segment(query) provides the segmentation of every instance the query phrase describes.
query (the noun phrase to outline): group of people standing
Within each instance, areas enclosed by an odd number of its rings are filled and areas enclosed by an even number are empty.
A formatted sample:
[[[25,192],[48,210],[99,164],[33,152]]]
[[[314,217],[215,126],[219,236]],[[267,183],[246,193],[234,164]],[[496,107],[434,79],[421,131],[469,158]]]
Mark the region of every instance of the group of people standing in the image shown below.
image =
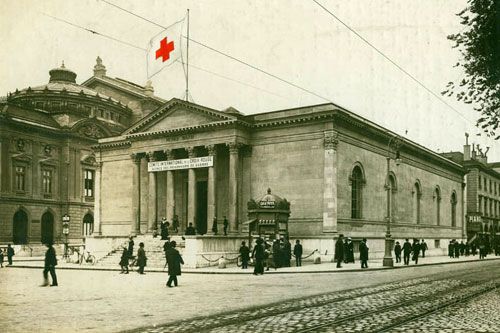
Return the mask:
[[[420,242],[419,239],[413,239],[413,243],[410,243],[408,237],[403,244],[402,246],[399,241],[396,241],[394,249],[395,259],[396,257],[396,263],[401,263],[401,254],[403,254],[404,265],[409,265],[410,258],[418,265],[418,259],[421,253],[423,258],[425,258],[425,254],[428,249],[428,246],[423,238]]]
[[[281,237],[283,238],[273,240],[271,244],[260,238],[256,239],[256,244],[251,252],[251,256],[254,260],[254,275],[260,275],[264,274],[264,267],[267,271],[271,267],[277,269],[283,267],[291,267],[292,249],[292,245],[287,237]],[[242,269],[246,269],[248,267],[248,263],[250,259],[250,250],[244,241],[243,241],[239,251],[242,262]],[[296,243],[293,249],[293,255],[295,258],[295,263],[297,267],[301,266],[303,250],[300,240],[296,240]]]
[[[8,244],[6,251],[6,253],[8,261],[8,266],[11,266],[13,263],[13,259],[12,259],[15,254],[14,248],[12,248],[11,244]],[[3,268],[4,257],[4,253],[2,249],[0,247],[0,267]]]
[[[343,263],[355,263],[354,254],[354,244],[350,237],[345,238],[343,234],[340,234],[335,244],[335,252],[334,259],[337,264],[336,268],[341,268]],[[368,268],[368,264],[367,264],[369,256],[369,248],[367,244],[367,239],[363,238],[359,245],[360,260],[361,264],[361,268]]]

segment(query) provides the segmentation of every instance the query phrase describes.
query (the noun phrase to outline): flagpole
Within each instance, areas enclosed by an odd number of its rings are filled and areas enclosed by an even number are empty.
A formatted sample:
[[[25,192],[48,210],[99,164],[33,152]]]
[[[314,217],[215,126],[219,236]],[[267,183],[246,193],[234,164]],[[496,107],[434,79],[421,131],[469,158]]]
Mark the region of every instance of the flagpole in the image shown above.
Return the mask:
[[[190,37],[189,32],[189,9],[187,9],[187,45],[186,50],[187,48],[186,57],[186,95],[185,97],[187,102],[189,98],[189,41]]]

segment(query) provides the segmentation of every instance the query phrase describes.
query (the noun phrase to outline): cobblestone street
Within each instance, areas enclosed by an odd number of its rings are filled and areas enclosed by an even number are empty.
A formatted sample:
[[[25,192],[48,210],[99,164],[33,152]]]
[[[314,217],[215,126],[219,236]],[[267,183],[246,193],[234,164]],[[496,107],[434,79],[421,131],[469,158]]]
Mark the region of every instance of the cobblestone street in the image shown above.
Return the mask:
[[[137,274],[121,275],[114,271],[58,270],[59,287],[41,288],[41,269],[9,268],[0,269],[0,279],[2,286],[0,293],[0,331],[7,332],[114,332],[128,330],[139,332],[197,332],[201,331],[220,332],[292,332],[311,328],[310,331],[333,332],[367,331],[418,312],[450,302],[491,287],[488,281],[500,272],[500,261],[491,261],[365,272],[286,274],[276,274],[260,276],[233,274],[186,274],[181,276],[179,288],[165,288],[166,273],[148,273],[143,276]],[[497,315],[500,297],[497,292],[488,292],[468,303],[467,310],[449,308],[424,317],[421,324],[410,322],[408,326],[394,327],[394,331],[405,332],[419,326],[423,332],[439,327],[459,329],[481,329],[485,332],[499,332],[491,316]],[[334,321],[333,325],[318,329],[314,326]],[[359,320],[348,319],[363,313],[364,318]],[[407,307],[399,305],[409,302],[413,305]],[[459,326],[460,322],[475,326]]]

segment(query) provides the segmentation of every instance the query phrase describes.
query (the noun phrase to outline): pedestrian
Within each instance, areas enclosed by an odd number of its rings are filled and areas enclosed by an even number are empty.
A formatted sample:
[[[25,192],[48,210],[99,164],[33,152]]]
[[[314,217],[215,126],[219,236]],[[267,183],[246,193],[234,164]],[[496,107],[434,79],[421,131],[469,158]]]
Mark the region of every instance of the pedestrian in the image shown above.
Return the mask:
[[[291,259],[292,253],[291,244],[288,238],[289,237],[285,237],[283,244],[283,266],[286,267],[291,267]]]
[[[484,259],[486,256],[486,248],[485,243],[483,239],[480,239],[479,242],[479,259]]]
[[[265,241],[263,245],[264,251],[264,255],[263,268],[264,266],[266,267],[266,271],[268,271],[270,267],[274,265],[274,261],[272,253],[272,246]]]
[[[168,263],[167,256],[168,249],[170,248],[171,244],[170,245],[170,241],[169,239],[164,243],[163,248],[163,249],[165,256],[165,261],[166,259],[165,263],[164,268],[167,267]]]
[[[335,253],[334,258],[337,262],[337,268],[341,268],[341,264],[344,259],[344,249],[343,234],[340,234],[338,239],[335,244]]]
[[[346,254],[347,262],[350,263],[355,263],[354,254],[354,244],[352,241],[351,237],[348,237],[347,240],[347,250]]]
[[[168,268],[168,272],[169,278],[165,286],[172,287],[172,281],[174,284],[174,286],[178,286],[178,282],[177,277],[181,275],[181,264],[184,264],[182,257],[176,248],[175,250],[176,245],[176,241],[171,241],[168,249],[166,254],[167,256]]]
[[[229,224],[228,220],[227,220],[226,216],[224,216],[223,223],[223,227],[224,235],[227,236],[227,231]]]
[[[179,223],[178,215],[174,215],[173,219],[172,220],[173,231],[176,233],[178,233]]]
[[[169,226],[169,222],[167,221],[165,217],[163,217],[161,223],[161,240],[165,240],[168,239],[169,235],[169,231],[168,230]]]
[[[137,265],[139,266],[138,273],[141,274],[145,274],[144,272],[144,268],[147,264],[147,259],[144,248],[144,243],[142,242],[139,243],[139,248],[137,254]]]
[[[454,241],[456,240],[452,239],[449,244],[448,247],[448,254],[450,258],[453,258],[454,256]]]
[[[3,250],[0,248],[0,267],[3,268],[4,256]]]
[[[425,258],[425,253],[428,249],[427,243],[426,243],[424,239],[422,239],[420,245],[420,249],[422,253],[422,258]]]
[[[458,241],[455,241],[454,246],[454,256],[455,258],[459,258],[460,256],[460,245]]]
[[[400,263],[401,261],[401,256],[402,248],[399,241],[396,241],[394,249],[394,251],[396,259],[396,263]]]
[[[133,251],[134,245],[133,236],[130,236],[129,239],[128,246],[129,258],[133,258],[134,257],[133,255]]]
[[[471,245],[471,252],[474,257],[477,253],[477,247],[475,242],[474,241]]]
[[[213,235],[217,235],[218,229],[217,221],[217,217],[214,217],[213,219],[212,232],[215,234]]]
[[[250,255],[250,250],[247,245],[246,247],[246,242],[244,241],[242,241],[239,251],[241,259],[242,265],[242,269],[247,269],[248,267],[248,263],[250,259],[249,253]]]
[[[272,249],[273,263],[275,270],[278,268],[282,267],[282,261],[281,259],[282,255],[282,251],[279,239],[275,239],[273,243]]]
[[[465,252],[465,245],[463,241],[464,240],[462,240],[459,245],[459,248],[460,256],[464,256]]]
[[[8,244],[7,250],[8,266],[11,266],[13,262],[12,258],[15,254],[15,252],[13,248],[12,249],[11,244]]]
[[[466,241],[465,246],[465,256],[469,256],[470,254],[470,243],[469,245],[468,241]]]
[[[263,275],[264,273],[264,265],[265,253],[265,249],[263,245],[263,240],[260,238],[258,238],[255,246],[252,253],[252,257],[254,258],[255,262],[254,271],[253,275]]]
[[[120,274],[129,274],[129,268],[128,270],[129,260],[129,253],[127,248],[123,246],[123,250],[119,264],[121,268],[121,270]]]
[[[367,239],[365,238],[363,238],[359,246],[360,258],[361,264],[361,268],[368,268],[367,262],[368,260],[368,255],[369,249],[367,245]]]
[[[415,239],[413,245],[412,244],[412,249],[413,255],[412,260],[415,261],[415,264],[418,264],[418,260],[419,254],[421,247],[418,239]]]
[[[186,228],[185,235],[196,235],[196,231],[192,224],[193,223],[189,223],[188,227]]]
[[[403,255],[404,265],[409,265],[410,257],[411,251],[412,253],[412,246],[408,239],[406,239],[404,244],[403,245],[402,249],[403,251]]]
[[[301,243],[300,245],[300,240],[296,240],[296,243],[294,247],[293,253],[295,257],[296,262],[296,266],[299,267],[301,266],[301,258],[303,253],[303,249]]]
[[[47,246],[47,250],[45,254],[44,268],[43,273],[44,282],[41,286],[47,286],[49,285],[48,274],[50,272],[52,283],[50,286],[58,286],[57,275],[56,277],[55,267],[57,264],[57,260],[55,250],[50,242],[45,245]]]

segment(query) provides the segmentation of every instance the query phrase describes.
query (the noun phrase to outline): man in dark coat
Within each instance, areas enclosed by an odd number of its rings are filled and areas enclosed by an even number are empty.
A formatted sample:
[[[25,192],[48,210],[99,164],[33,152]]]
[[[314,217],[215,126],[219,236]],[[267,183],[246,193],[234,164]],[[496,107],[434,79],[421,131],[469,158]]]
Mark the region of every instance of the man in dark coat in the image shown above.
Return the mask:
[[[428,247],[427,244],[424,239],[422,239],[420,245],[420,249],[422,253],[422,258],[425,258],[425,253],[427,249],[428,251]]]
[[[279,239],[275,239],[272,246],[273,262],[275,270],[276,269],[282,267],[282,251],[280,241]]]
[[[402,248],[399,242],[400,241],[396,241],[396,246],[395,244],[394,251],[396,260],[396,264],[397,263],[401,262],[401,256]]]
[[[169,278],[165,286],[172,287],[172,281],[174,284],[174,286],[178,286],[177,276],[181,275],[181,264],[185,264],[179,252],[175,249],[176,245],[175,241],[170,242],[170,246],[167,251],[168,272]]]
[[[353,243],[351,238],[349,236],[346,241],[346,251],[344,254],[344,255],[346,258],[346,262],[349,263],[355,263],[354,254],[354,243]]]
[[[242,241],[239,251],[241,259],[242,265],[242,269],[244,269],[248,268],[248,262],[250,259],[250,255],[249,257],[250,251],[250,250],[247,245],[246,247],[246,242],[244,241]]]
[[[301,266],[301,258],[303,253],[303,249],[301,243],[300,245],[300,240],[296,240],[296,243],[294,247],[294,251],[293,251],[296,261],[296,265],[297,267]]]
[[[418,264],[418,260],[419,254],[421,247],[418,239],[415,239],[413,245],[412,244],[412,249],[413,255],[412,260],[415,261],[415,264]]]
[[[137,254],[137,265],[139,266],[138,273],[141,274],[145,274],[144,272],[144,268],[146,265],[147,260],[144,248],[144,243],[142,242],[140,243],[139,244],[139,248]]]
[[[217,217],[214,217],[213,219],[212,232],[215,234],[213,235],[217,235],[218,229],[217,221]]]
[[[129,258],[133,258],[133,249],[134,245],[133,236],[130,236],[129,239],[128,246]]]
[[[178,231],[179,224],[179,220],[177,215],[174,215],[173,219],[172,220],[172,224],[174,232],[177,233]]]
[[[405,265],[409,265],[410,257],[410,255],[412,251],[412,246],[408,239],[406,239],[404,244],[403,245],[402,249],[403,251],[403,257],[404,263]]]
[[[337,262],[337,268],[341,268],[341,264],[344,259],[344,249],[343,234],[340,234],[338,239],[335,244],[335,257],[334,257]]]
[[[167,259],[167,252],[171,245],[170,242],[170,240],[168,240],[164,243],[163,248],[163,249],[165,256],[166,261],[165,262],[164,268],[167,267],[168,264]]]
[[[121,269],[120,275],[121,274],[129,274],[128,266],[129,264],[129,253],[127,248],[123,247],[123,250],[120,262],[119,262]]]
[[[49,271],[52,279],[52,284],[49,286],[58,286],[57,275],[56,277],[55,267],[57,264],[57,260],[55,250],[52,245],[51,243],[47,243],[46,245],[48,249],[47,250],[45,256],[44,267],[43,274],[44,282],[42,286],[47,286],[49,285],[48,278]]]
[[[185,235],[196,235],[196,231],[192,224],[193,223],[189,223],[188,227],[186,228]]]
[[[227,231],[229,224],[228,220],[227,220],[226,216],[224,216],[223,223],[223,227],[224,235],[227,236]]]
[[[366,243],[367,242],[366,238],[363,238],[359,246],[360,258],[361,264],[361,268],[368,268],[367,262],[368,260],[368,255],[369,249]]]
[[[451,240],[448,246],[448,254],[450,258],[453,258],[454,256],[454,244],[455,240],[453,240],[455,239]]]
[[[286,236],[283,243],[283,266],[286,267],[290,267],[291,265],[291,259],[292,253],[291,244],[288,238]]]
[[[11,246],[11,244],[8,244],[7,250],[8,266],[11,266],[13,262],[12,258],[15,254],[14,250]]]
[[[252,253],[252,256],[255,260],[254,273],[252,274],[257,275],[262,275],[264,274],[264,270],[265,250],[263,245],[263,241],[260,237],[257,241]]]
[[[454,256],[455,258],[459,258],[460,256],[460,243],[457,241],[455,241],[454,245],[453,249],[454,247]]]

